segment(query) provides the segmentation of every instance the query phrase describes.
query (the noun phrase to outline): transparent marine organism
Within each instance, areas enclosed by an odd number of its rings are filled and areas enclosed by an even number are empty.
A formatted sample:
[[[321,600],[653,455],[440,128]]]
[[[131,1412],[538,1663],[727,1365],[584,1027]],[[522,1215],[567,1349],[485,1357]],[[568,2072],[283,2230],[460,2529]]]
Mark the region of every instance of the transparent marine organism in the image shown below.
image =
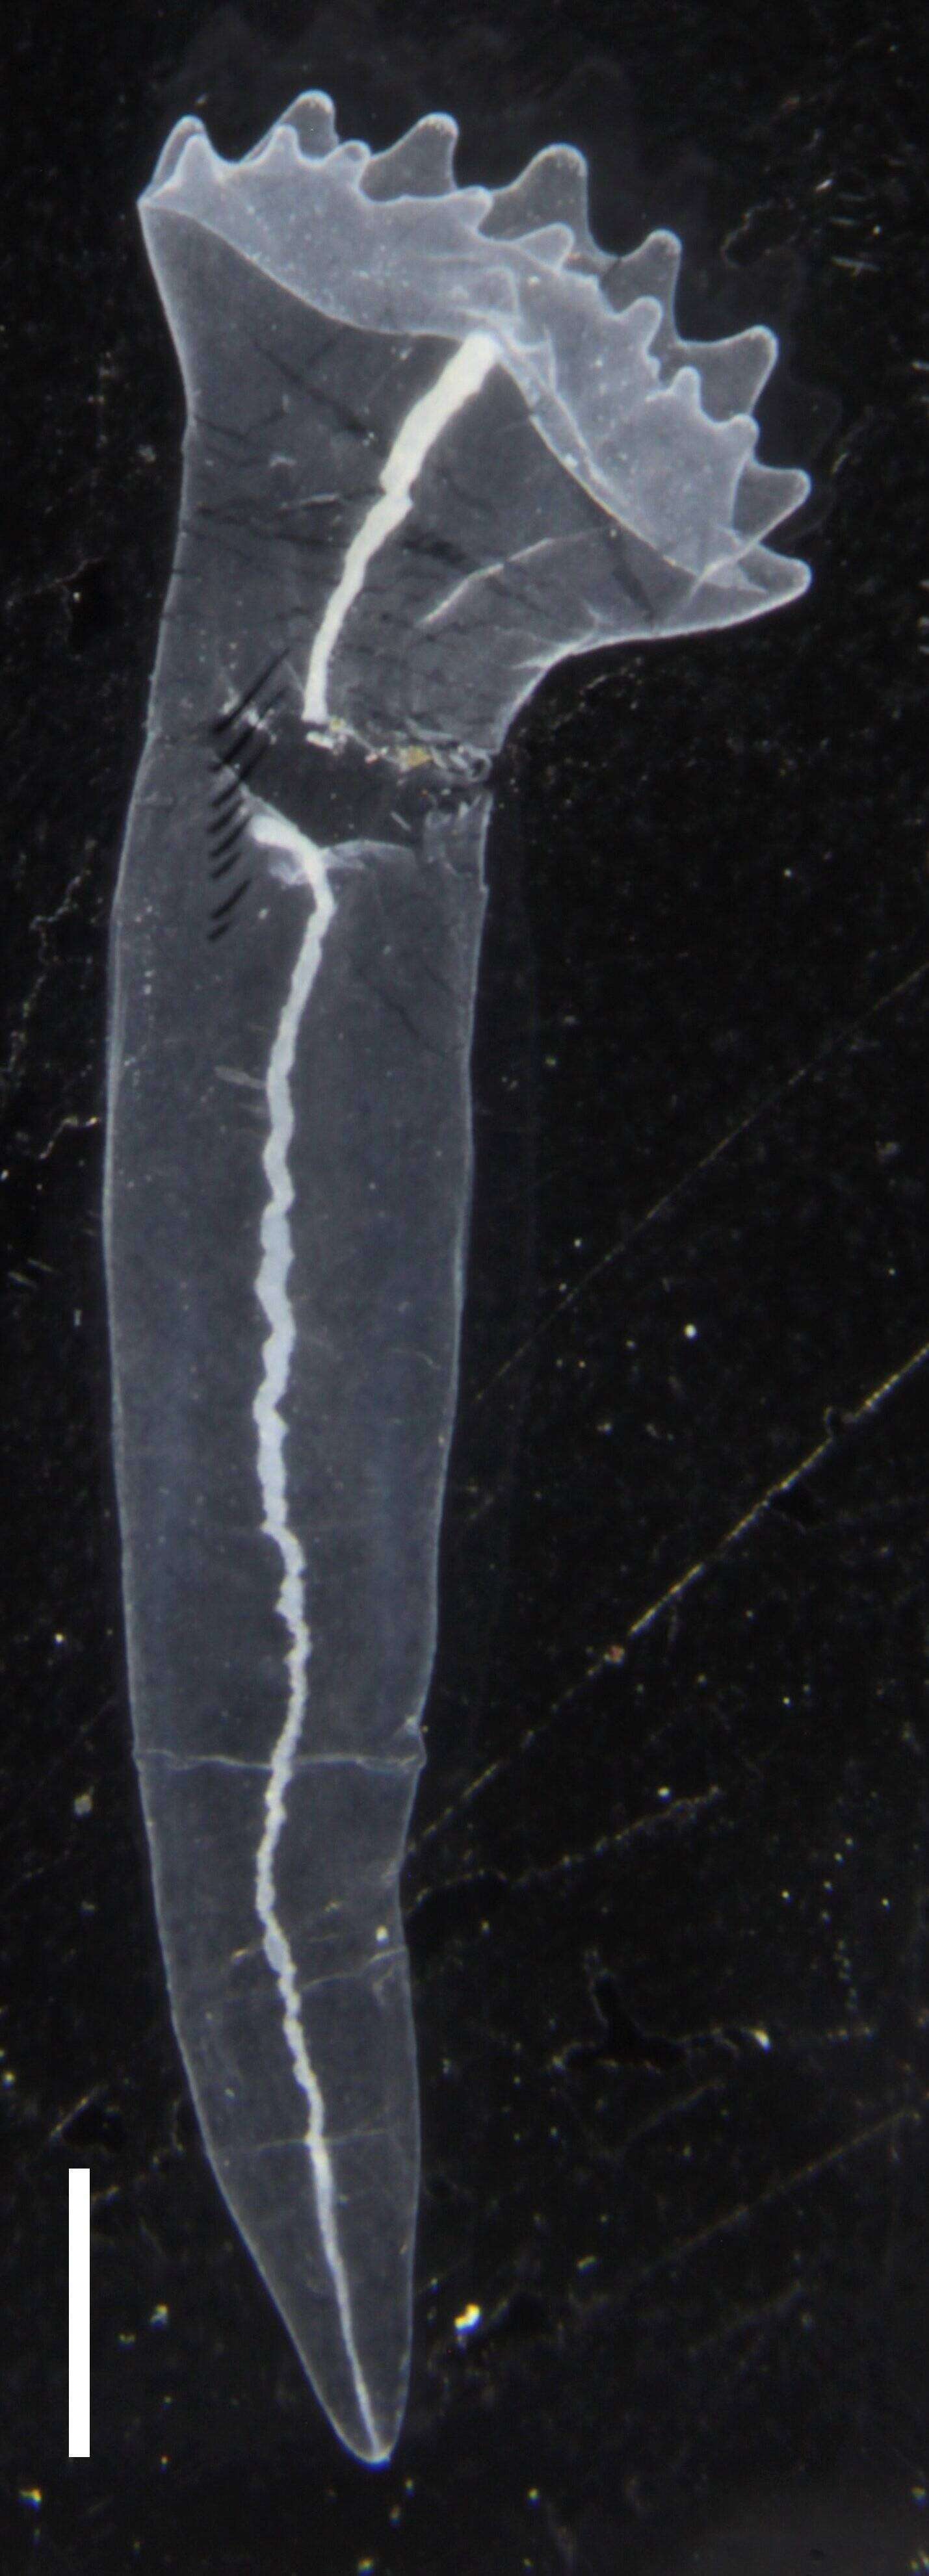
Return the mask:
[[[429,115],[383,155],[337,139],[330,99],[307,93],[240,163],[224,162],[195,117],[176,126],[140,205],[145,240],[183,374],[188,409],[180,520],[113,920],[105,1224],[128,1663],[136,1752],[174,2020],[207,2150],[224,2195],[338,2435],[367,2462],[390,2455],[406,2403],[419,2155],[415,2049],[398,1880],[422,1750],[419,1724],[435,1648],[437,1543],[454,1403],[471,1159],[468,1072],[494,760],[514,715],[555,661],[590,648],[748,620],[798,595],[809,575],[763,540],[806,496],[806,476],[759,466],[752,406],[777,352],[765,328],[705,346],[678,337],[671,304],[681,245],[666,231],[614,260],[590,238],[583,157],[554,146],[500,191],[455,185],[453,120]]]

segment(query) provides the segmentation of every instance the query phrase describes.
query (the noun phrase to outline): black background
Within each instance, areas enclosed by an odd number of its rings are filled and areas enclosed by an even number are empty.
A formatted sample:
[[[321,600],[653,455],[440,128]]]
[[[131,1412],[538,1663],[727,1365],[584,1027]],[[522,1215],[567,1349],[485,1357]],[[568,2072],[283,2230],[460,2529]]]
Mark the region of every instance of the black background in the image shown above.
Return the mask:
[[[929,959],[921,708],[921,503],[928,379],[921,13],[826,0],[778,12],[713,0],[448,5],[44,8],[32,1],[6,29],[5,106],[15,145],[1,236],[16,549],[4,581],[4,1458],[2,2058],[7,2198],[3,2223],[2,2567],[432,2576],[432,2571],[889,2576],[929,2566],[927,1983],[925,987]],[[215,2189],[187,2103],[165,1998],[131,1758],[109,1460],[99,1218],[107,920],[171,551],[179,472],[180,389],[132,209],[173,119],[194,108],[225,152],[239,152],[307,85],[334,91],[341,130],[382,146],[429,107],[460,118],[459,177],[506,181],[543,142],[571,139],[591,157],[594,231],[616,250],[669,223],[685,240],[680,326],[708,338],[763,319],[781,334],[781,360],[761,407],[765,461],[812,468],[814,498],[783,538],[814,565],[809,596],[757,625],[562,666],[510,738],[491,852],[492,895],[475,1048],[476,1185],[460,1409],[443,1542],[441,1638],[428,1714],[429,1751],[405,1881],[423,2092],[424,2170],[411,2406],[394,2462],[371,2474],[338,2450]],[[93,2456],[66,2461],[66,2169],[89,2161],[93,2192]]]

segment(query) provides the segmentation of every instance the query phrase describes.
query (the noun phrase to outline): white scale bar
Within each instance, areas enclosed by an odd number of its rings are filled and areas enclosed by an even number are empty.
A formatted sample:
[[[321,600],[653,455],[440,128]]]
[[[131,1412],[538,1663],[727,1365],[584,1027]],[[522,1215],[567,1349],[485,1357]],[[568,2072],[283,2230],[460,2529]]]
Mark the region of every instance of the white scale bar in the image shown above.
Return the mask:
[[[69,2168],[69,2271],[68,2294],[69,2342],[68,2451],[71,2458],[87,2458],[90,2454],[90,2286],[89,2275],[90,2247],[90,2168]]]

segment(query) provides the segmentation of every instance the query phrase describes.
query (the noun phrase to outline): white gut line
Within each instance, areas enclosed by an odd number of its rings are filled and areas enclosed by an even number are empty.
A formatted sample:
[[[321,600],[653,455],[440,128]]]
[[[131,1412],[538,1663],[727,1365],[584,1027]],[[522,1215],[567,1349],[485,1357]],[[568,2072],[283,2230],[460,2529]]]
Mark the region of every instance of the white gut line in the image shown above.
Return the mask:
[[[307,1565],[301,1541],[290,1522],[285,1455],[287,1423],[280,1407],[287,1391],[296,1331],[288,1284],[294,1254],[289,1216],[295,1195],[288,1161],[294,1126],[292,1079],[302,1018],[320,966],[325,938],[336,909],[326,854],[288,822],[266,808],[251,818],[250,833],[261,844],[286,850],[299,859],[314,900],[271,1049],[265,1085],[269,1128],[262,1160],[269,1190],[260,1228],[261,1255],[255,1290],[269,1327],[262,1351],[263,1373],[254,1404],[264,1533],[274,1541],[283,1567],[276,1606],[290,1638],[286,1657],[287,1695],[284,1722],[271,1754],[264,1800],[264,1822],[256,1859],[255,1900],[265,1952],[280,1995],[285,2036],[297,2084],[308,2106],[305,2137],[321,2240],[359,2410],[373,2453],[384,2453],[355,2339],[349,2282],[339,2237],[336,2183],[326,2132],[326,2108],[304,2033],[297,1966],[277,1910],[275,1859],[286,1819],[286,1799],[297,1761],[308,1705],[312,1642],[307,1601]]]
[[[324,725],[328,720],[328,673],[333,652],[350,609],[362,589],[371,559],[400,526],[413,505],[413,486],[432,447],[464,404],[475,395],[500,356],[497,344],[488,332],[471,332],[461,343],[428,392],[416,401],[403,419],[379,477],[381,497],[373,503],[347,549],[341,577],[331,595],[311,648],[303,705],[304,721],[309,725]]]
[[[312,1642],[307,1601],[307,1565],[301,1542],[290,1521],[285,1456],[287,1429],[283,1406],[297,1332],[288,1287],[293,1251],[289,1216],[295,1195],[288,1162],[295,1121],[291,1085],[302,1019],[320,966],[325,938],[336,908],[327,853],[271,808],[259,806],[248,822],[252,839],[289,857],[312,891],[313,905],[271,1049],[265,1085],[269,1130],[262,1159],[269,1193],[260,1228],[261,1255],[255,1289],[269,1327],[262,1351],[263,1373],[254,1404],[264,1533],[274,1541],[283,1567],[276,1605],[290,1638],[286,1657],[287,1697],[283,1727],[272,1750],[264,1801],[264,1822],[256,1860],[255,1901],[266,1955],[279,1991],[286,2040],[296,2081],[308,2108],[305,2134],[320,2232],[360,2414],[374,2455],[384,2455],[355,2339],[349,2282],[339,2237],[335,2176],[327,2138],[325,2104],[306,2044],[296,1963],[277,1910],[275,1860],[286,1819],[286,1803],[307,1715]],[[412,509],[413,484],[437,439],[497,363],[498,350],[490,334],[475,332],[462,341],[428,393],[410,406],[379,476],[381,489],[351,543],[312,644],[302,710],[306,728],[329,725],[328,676],[334,648],[375,555]]]

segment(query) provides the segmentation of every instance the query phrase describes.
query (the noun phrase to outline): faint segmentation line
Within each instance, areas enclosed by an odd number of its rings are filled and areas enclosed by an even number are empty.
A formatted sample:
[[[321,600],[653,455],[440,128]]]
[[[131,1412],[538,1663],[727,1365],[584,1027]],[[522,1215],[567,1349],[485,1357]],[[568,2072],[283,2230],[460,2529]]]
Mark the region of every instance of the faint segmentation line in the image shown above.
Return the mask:
[[[262,1159],[269,1192],[260,1227],[261,1255],[255,1289],[269,1327],[262,1351],[262,1377],[254,1403],[264,1533],[275,1543],[283,1568],[276,1606],[290,1638],[286,1659],[287,1695],[284,1722],[271,1755],[264,1801],[264,1822],[256,1860],[255,1905],[262,1928],[264,1949],[280,1994],[285,2036],[297,2082],[307,2105],[306,2141],[322,2245],[332,2282],[343,2342],[371,2451],[384,2452],[355,2340],[349,2284],[339,2238],[335,2176],[326,2135],[325,2105],[303,2030],[296,1964],[276,1906],[275,1859],[286,1819],[286,1801],[307,1713],[312,1640],[307,1605],[307,1566],[300,1539],[290,1522],[285,1453],[287,1425],[281,1409],[287,1390],[297,1331],[288,1286],[294,1251],[289,1220],[294,1194],[288,1159],[294,1130],[292,1079],[302,1018],[320,966],[325,938],[336,908],[325,854],[288,823],[266,811],[252,820],[251,832],[258,841],[298,850],[313,897],[313,908],[299,951],[270,1054],[265,1087],[269,1129]]]

